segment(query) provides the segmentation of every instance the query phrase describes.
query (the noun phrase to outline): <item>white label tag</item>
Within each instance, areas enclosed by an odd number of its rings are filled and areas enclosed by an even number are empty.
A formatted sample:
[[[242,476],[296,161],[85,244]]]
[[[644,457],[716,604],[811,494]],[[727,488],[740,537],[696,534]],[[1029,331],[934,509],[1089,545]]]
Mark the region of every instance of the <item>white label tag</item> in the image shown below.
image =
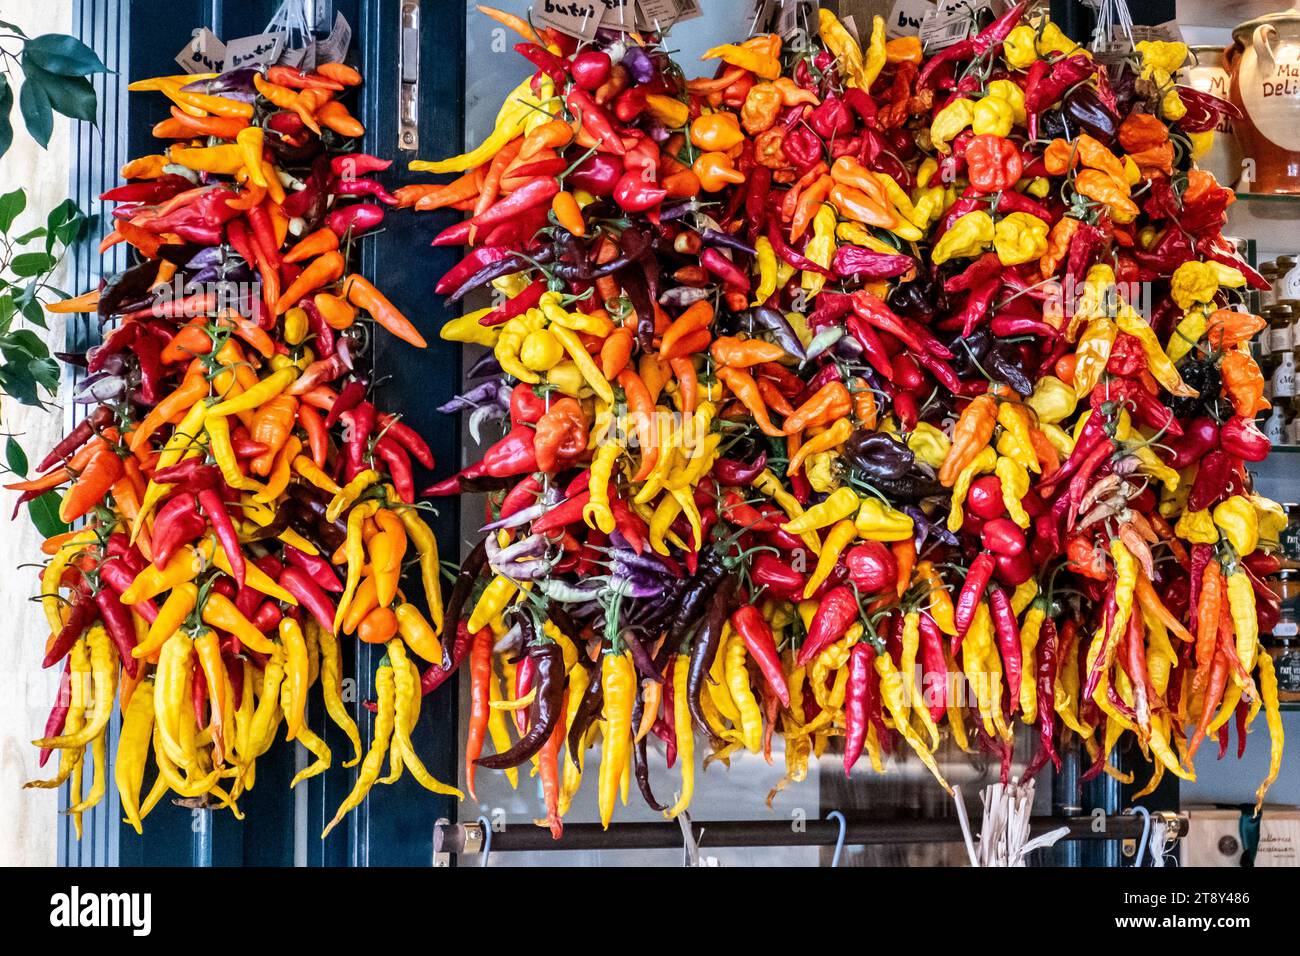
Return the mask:
[[[917,36],[926,17],[936,9],[934,4],[928,0],[896,0],[886,22],[886,34],[889,39],[907,36]]]
[[[185,72],[192,74],[215,72],[221,72],[226,56],[226,45],[207,27],[195,31],[190,42],[176,55],[175,59]]]
[[[330,34],[323,40],[316,43],[316,60],[318,64],[325,63],[342,62],[345,58],[351,43],[352,31],[349,23],[341,13],[337,13]]]
[[[265,33],[258,35],[238,38],[227,43],[224,69],[229,70],[245,67],[259,67],[274,64],[279,60],[283,45],[283,33]]]
[[[535,0],[532,9],[533,19],[570,35],[584,39],[593,40],[603,18],[604,8],[592,0]]]
[[[974,30],[976,13],[982,8],[991,6],[990,0],[945,0],[938,8],[925,16],[920,29],[920,35],[925,51],[930,52],[940,50],[966,39]]]

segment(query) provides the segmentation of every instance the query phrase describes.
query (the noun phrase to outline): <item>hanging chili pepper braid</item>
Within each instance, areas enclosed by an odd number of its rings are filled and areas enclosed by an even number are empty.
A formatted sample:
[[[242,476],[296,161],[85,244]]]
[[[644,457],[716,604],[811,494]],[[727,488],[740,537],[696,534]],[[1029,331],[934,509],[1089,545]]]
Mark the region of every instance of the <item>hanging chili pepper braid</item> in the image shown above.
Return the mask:
[[[57,775],[30,786],[51,787],[72,779],[74,819],[103,797],[106,730],[115,698],[124,718],[113,771],[128,821],[135,829],[168,791],[240,814],[238,799],[254,782],[256,759],[273,747],[280,725],[315,758],[292,785],[332,766],[331,750],[303,720],[308,699],[318,680],[326,711],[353,744],[346,768],[363,761],[360,736],[342,697],[341,636],[387,646],[379,672],[380,720],[355,786],[331,828],[378,778],[376,756],[393,755],[389,783],[406,767],[431,792],[460,794],[430,776],[409,741],[420,701],[418,660],[440,669],[445,655],[437,543],[415,497],[415,470],[435,467],[429,448],[412,428],[372,404],[362,365],[367,319],[419,347],[425,343],[414,326],[365,278],[351,271],[352,251],[395,201],[375,178],[391,161],[350,150],[364,131],[337,98],[362,81],[350,66],[327,63],[309,74],[286,68],[140,80],[130,88],[160,92],[176,105],[153,132],[165,143],[158,154],[130,161],[122,173],[131,182],[108,191],[114,225],[102,248],[125,242],[135,249],[136,264],[104,281],[97,292],[51,311],[96,310],[102,322],[117,322],[85,357],[87,395],[112,394],[44,458],[41,477],[7,486],[25,498],[66,484],[59,517],[85,525],[46,541],[40,596],[51,634],[43,666],[62,666],[66,679],[37,746],[61,755]],[[418,561],[427,617],[399,588],[404,561]],[[82,800],[80,770],[85,748],[93,748],[96,778]],[[150,752],[159,774],[141,797]]]
[[[1253,490],[1245,466],[1269,453],[1253,417],[1266,406],[1248,342],[1264,323],[1236,308],[1259,278],[1221,235],[1232,193],[1195,165],[1230,103],[1173,85],[1185,46],[1143,42],[1125,63],[1105,68],[1051,23],[1016,7],[968,39],[926,58],[916,37],[887,40],[879,17],[865,45],[824,9],[814,50],[796,55],[771,34],[708,50],[716,75],[686,82],[653,35],[586,44],[488,12],[523,36],[516,49],[536,70],[507,95],[488,140],[467,154],[411,167],[455,178],[396,191],[400,207],[465,211],[434,243],[469,247],[435,287],[452,302],[491,289],[494,301],[444,325],[441,337],[489,348],[446,413],[466,411],[487,451],[426,494],[490,491],[477,558],[464,566],[447,613],[459,631],[450,668],[469,655],[475,681],[466,774],[541,760],[548,822],[555,834],[601,737],[597,787],[603,824],[632,773],[651,807],[644,744],[651,734],[684,766],[670,816],[688,807],[695,785],[696,733],[707,764],[747,750],[770,759],[773,734],[785,738],[785,775],[771,794],[806,777],[809,759],[844,734],[846,773],[865,752],[876,771],[900,740],[932,770],[942,738],[992,754],[1009,777],[1017,718],[1039,730],[1030,774],[1071,748],[1087,750],[1087,775],[1125,776],[1108,759],[1120,737],[1132,732],[1160,775],[1192,776],[1196,748],[1267,712],[1275,779],[1282,746],[1275,682],[1256,635],[1277,620],[1277,601],[1265,583],[1283,514]],[[438,686],[450,671],[431,668],[423,686]]]

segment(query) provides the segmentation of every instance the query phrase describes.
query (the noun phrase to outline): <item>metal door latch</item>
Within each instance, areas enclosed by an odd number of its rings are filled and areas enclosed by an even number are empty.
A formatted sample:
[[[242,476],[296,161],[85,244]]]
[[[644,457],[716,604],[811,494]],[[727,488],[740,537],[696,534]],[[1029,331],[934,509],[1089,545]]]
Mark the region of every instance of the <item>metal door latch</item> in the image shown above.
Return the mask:
[[[402,0],[400,17],[398,120],[397,146],[401,150],[415,152],[418,148],[418,95],[419,73],[420,13],[420,0]]]

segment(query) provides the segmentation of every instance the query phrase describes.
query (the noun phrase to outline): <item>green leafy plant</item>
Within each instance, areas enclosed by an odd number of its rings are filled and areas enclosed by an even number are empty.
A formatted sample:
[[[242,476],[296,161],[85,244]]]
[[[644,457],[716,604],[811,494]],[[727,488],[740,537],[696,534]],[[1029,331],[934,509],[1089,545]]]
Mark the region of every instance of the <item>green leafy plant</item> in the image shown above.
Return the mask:
[[[23,76],[16,98],[28,133],[43,149],[47,146],[53,130],[53,114],[57,112],[72,119],[95,122],[97,98],[89,76],[108,70],[94,51],[72,36],[52,33],[30,38],[15,24],[0,20],[0,156],[7,151],[13,140],[11,116],[15,95],[15,69]]]
[[[0,196],[0,389],[27,405],[41,406],[40,389],[51,395],[57,390],[59,375],[58,364],[39,335],[26,325],[46,328],[44,304],[53,300],[67,298],[68,294],[52,286],[49,279],[69,244],[83,237],[88,220],[72,199],[66,200],[48,214],[45,225],[16,236],[10,234],[15,220],[25,207],[26,197],[19,189]]]

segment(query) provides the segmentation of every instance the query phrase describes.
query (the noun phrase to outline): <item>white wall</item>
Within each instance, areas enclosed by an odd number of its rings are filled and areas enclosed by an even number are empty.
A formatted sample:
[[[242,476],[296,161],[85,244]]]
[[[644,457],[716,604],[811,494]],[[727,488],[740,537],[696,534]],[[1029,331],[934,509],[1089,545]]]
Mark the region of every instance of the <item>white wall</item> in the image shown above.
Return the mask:
[[[37,776],[37,751],[29,742],[40,733],[57,684],[57,673],[41,673],[39,666],[48,632],[38,606],[27,599],[39,589],[34,569],[17,566],[39,559],[40,536],[22,515],[17,522],[0,524],[0,661],[0,866],[52,865],[56,862],[57,796],[50,791],[22,790],[22,783]],[[16,104],[12,116],[15,129],[13,145],[0,161],[0,193],[22,186],[27,190],[28,207],[12,231],[16,235],[45,222],[46,213],[69,195],[69,122],[57,114],[49,148],[43,151],[27,137]],[[0,432],[16,435],[34,463],[61,434],[63,419],[59,399],[48,411],[26,408],[7,398],[0,402]],[[30,36],[71,32],[72,0],[0,0],[0,19],[16,23]],[[54,348],[63,349],[63,325],[58,321],[45,335]],[[0,494],[0,508],[6,518],[16,494],[6,491]],[[51,280],[56,287],[65,288],[62,268]]]

